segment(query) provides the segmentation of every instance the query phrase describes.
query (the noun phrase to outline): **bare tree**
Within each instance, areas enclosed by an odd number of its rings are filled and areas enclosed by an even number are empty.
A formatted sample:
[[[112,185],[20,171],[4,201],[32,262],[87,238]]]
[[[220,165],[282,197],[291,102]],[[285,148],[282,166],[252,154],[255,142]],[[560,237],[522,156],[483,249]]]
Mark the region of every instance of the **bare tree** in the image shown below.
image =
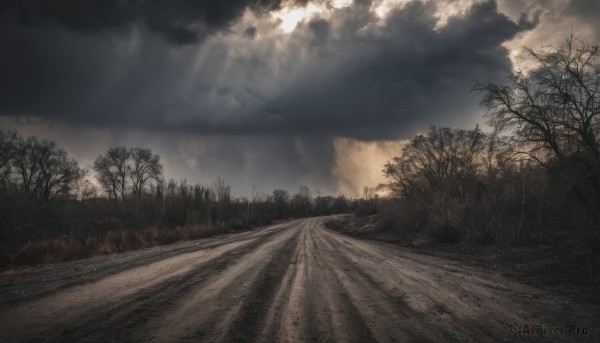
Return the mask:
[[[363,196],[365,201],[372,199],[375,193],[376,189],[372,187],[366,186],[364,186],[363,189]]]
[[[162,179],[162,173],[163,167],[160,161],[160,156],[156,154],[153,154],[151,150],[146,148],[131,148],[129,154],[130,154],[131,162],[127,167],[127,171],[132,184],[132,190],[135,196],[140,197],[144,189],[151,180],[158,182]]]
[[[289,200],[290,196],[288,191],[283,189],[275,189],[272,193],[272,197],[274,205],[277,218],[281,219],[286,217],[289,213]]]
[[[293,197],[291,202],[295,215],[300,216],[304,216],[308,215],[311,209],[312,203],[312,192],[308,186],[302,185],[304,186],[299,186],[298,191]]]
[[[14,155],[13,166],[15,170],[15,178],[20,190],[27,194],[28,194],[34,191],[34,182],[35,177],[39,172],[39,164],[37,160],[38,155],[35,151],[35,143],[37,140],[33,136],[26,139],[20,139],[15,146]]]
[[[94,198],[97,196],[98,190],[97,188],[91,181],[88,177],[89,170],[85,169],[82,173],[82,177],[74,184],[73,191],[78,201],[82,201]]]
[[[512,130],[516,136],[520,138],[523,148],[521,152],[551,171],[558,173],[568,181],[579,200],[585,204],[600,201],[600,73],[598,66],[599,48],[578,39],[572,35],[566,41],[566,47],[547,47],[540,51],[527,50],[535,63],[535,67],[529,70],[517,71],[512,75],[510,84],[506,86],[490,83],[476,83],[474,90],[486,93],[482,103],[488,110],[488,117],[496,127]]]
[[[225,183],[224,179],[217,178],[214,183],[213,187],[215,192],[218,212],[219,220],[224,221],[231,201],[231,187]]]
[[[250,218],[253,216],[255,208],[256,203],[260,195],[258,191],[258,187],[255,183],[252,187],[252,190],[250,199],[246,199],[247,210],[246,213],[246,225],[249,225],[250,221]]]
[[[14,155],[16,140],[17,142],[17,133],[13,130],[8,130],[0,129],[0,187],[6,187],[8,183],[8,176],[10,175],[11,163]]]
[[[449,128],[438,128],[432,127],[428,134],[415,137],[409,144],[404,147],[400,156],[395,157],[385,165],[383,172],[390,180],[388,186],[394,195],[398,197],[407,197],[416,192],[423,193],[430,189],[434,189],[448,185],[450,180],[461,182],[466,178],[471,177],[483,166],[482,154],[486,148],[486,135],[477,127],[472,130],[453,130]],[[369,192],[364,192],[366,198]]]
[[[16,182],[18,186],[26,195],[32,199],[41,199],[48,202],[60,196],[70,196],[72,189],[77,181],[83,177],[84,173],[78,166],[76,161],[68,158],[67,154],[62,148],[58,147],[54,141],[44,139],[40,140],[33,136],[26,139],[17,139],[13,161]]]
[[[52,200],[58,196],[63,196],[68,197],[78,181],[84,176],[84,172],[78,167],[78,163],[73,159],[69,159],[66,152],[61,148],[57,147],[56,143],[53,141],[42,140],[38,146],[40,168],[40,172],[37,183],[41,191],[41,198],[47,201]]]
[[[109,196],[116,201],[120,199],[124,203],[126,195],[128,183],[128,161],[131,155],[130,151],[124,147],[110,148],[106,154],[98,156],[94,163],[93,168],[100,183]]]

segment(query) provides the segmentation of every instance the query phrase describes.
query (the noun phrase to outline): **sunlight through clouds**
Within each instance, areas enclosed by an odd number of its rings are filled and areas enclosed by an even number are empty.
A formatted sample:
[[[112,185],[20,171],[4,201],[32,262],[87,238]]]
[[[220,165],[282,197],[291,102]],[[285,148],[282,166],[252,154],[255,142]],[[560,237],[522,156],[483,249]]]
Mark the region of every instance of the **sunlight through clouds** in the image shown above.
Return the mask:
[[[363,187],[374,187],[386,181],[382,171],[384,164],[389,161],[392,157],[400,155],[402,148],[407,142],[406,140],[396,140],[364,141],[347,138],[336,138],[334,141],[335,161],[333,169],[333,173],[338,183],[337,188],[340,192],[353,196],[361,193]]]
[[[70,132],[84,132],[94,139],[94,156],[116,141],[126,144],[147,144],[130,137],[133,129],[159,143],[151,148],[164,156],[180,156],[170,161],[169,177],[184,177],[196,182],[224,174],[241,191],[262,180],[266,187],[283,185],[292,189],[300,183],[343,189],[348,195],[379,182],[382,163],[390,156],[385,145],[361,143],[405,139],[432,124],[459,127],[482,123],[478,94],[468,93],[474,80],[501,80],[511,69],[526,66],[528,56],[523,46],[539,49],[542,44],[560,45],[571,29],[592,42],[599,41],[600,33],[593,10],[597,0],[309,0],[280,0],[263,7],[239,0],[236,7],[209,6],[202,2],[171,2],[158,8],[172,9],[172,15],[180,19],[161,25],[164,11],[153,11],[154,6],[117,22],[108,19],[124,15],[116,9],[91,28],[76,20],[73,13],[38,13],[30,24],[18,20],[19,6],[5,13],[0,22],[0,40],[6,48],[0,56],[0,73],[6,81],[0,100],[0,119],[24,115],[45,120],[36,127],[18,121],[4,124],[24,132],[57,139],[85,165],[90,163],[78,141],[87,138]],[[204,28],[198,24],[198,14],[206,11],[224,12]],[[262,176],[275,167],[283,177],[277,183]],[[198,144],[185,143],[184,135],[203,137]],[[236,173],[245,169],[249,182],[240,179]],[[289,168],[280,167],[278,161],[284,159]],[[333,173],[345,182],[333,181]],[[65,128],[50,123],[64,123]],[[114,132],[114,139],[105,133]]]
[[[311,2],[304,7],[286,6],[280,10],[271,13],[272,17],[281,22],[280,27],[284,32],[289,33],[295,30],[295,29],[300,22],[311,19],[314,16],[318,14],[326,14],[329,12],[324,3],[318,4]]]
[[[352,0],[333,0],[323,2],[315,1],[309,2],[305,5],[301,6],[290,2],[286,2],[281,9],[271,12],[270,16],[274,20],[279,23],[279,28],[286,33],[290,33],[294,31],[300,23],[310,20],[317,17],[327,19],[334,15],[333,11],[348,7],[352,5]],[[443,28],[451,17],[462,15],[475,4],[484,0],[457,0],[448,2],[438,1],[434,2],[436,9],[435,18],[437,18],[437,22],[435,26],[435,30],[439,30]],[[406,5],[416,0],[379,0],[372,2],[370,9],[379,19],[385,19],[392,11],[401,9]],[[427,3],[433,1],[431,0],[424,0],[420,2]]]
[[[401,7],[414,0],[381,0],[379,1],[373,1],[371,8],[372,11],[377,14],[378,18],[385,18],[390,11]]]
[[[352,0],[334,0],[330,2],[332,6],[337,9],[347,7],[351,5],[352,4]]]
[[[442,29],[447,23],[450,18],[458,15],[462,15],[475,4],[485,0],[466,0],[444,1],[422,0],[421,3],[428,3],[433,2],[436,7],[436,11],[435,16],[438,20],[434,28],[438,30]],[[371,6],[371,11],[375,13],[378,17],[383,19],[393,10],[401,9],[408,4],[416,0],[381,0],[379,1],[374,1]]]

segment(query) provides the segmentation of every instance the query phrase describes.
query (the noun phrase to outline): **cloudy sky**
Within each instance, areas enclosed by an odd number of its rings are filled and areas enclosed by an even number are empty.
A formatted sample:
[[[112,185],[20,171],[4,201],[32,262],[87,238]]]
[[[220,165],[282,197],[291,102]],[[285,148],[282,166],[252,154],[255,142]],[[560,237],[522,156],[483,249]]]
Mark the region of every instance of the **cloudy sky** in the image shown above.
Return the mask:
[[[486,122],[478,105],[479,95],[468,92],[475,80],[502,82],[511,69],[528,65],[522,46],[537,48],[547,44],[560,45],[571,31],[594,44],[600,43],[599,0],[318,0],[278,1],[274,0],[164,1],[136,0],[2,0],[0,8],[0,127],[17,129],[23,135],[33,134],[54,139],[85,167],[110,146],[147,146],[161,155],[167,177],[207,183],[222,176],[238,194],[247,194],[254,184],[263,192],[278,187],[294,190],[303,183],[324,193],[357,194],[363,186],[381,183],[381,169],[386,160],[400,151],[403,141],[433,125],[469,128]]]

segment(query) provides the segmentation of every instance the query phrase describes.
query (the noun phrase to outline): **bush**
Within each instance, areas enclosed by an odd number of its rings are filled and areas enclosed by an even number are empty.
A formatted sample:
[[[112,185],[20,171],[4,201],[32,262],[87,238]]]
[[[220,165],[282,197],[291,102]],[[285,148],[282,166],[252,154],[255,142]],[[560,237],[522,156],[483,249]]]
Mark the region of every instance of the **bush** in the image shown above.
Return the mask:
[[[449,223],[445,222],[440,224],[434,224],[430,226],[428,231],[431,238],[435,241],[439,243],[452,243],[452,244],[460,242],[462,236],[462,232],[458,229]]]
[[[377,205],[375,202],[369,201],[361,201],[361,202],[357,207],[354,213],[357,217],[361,217],[373,215],[377,214]]]

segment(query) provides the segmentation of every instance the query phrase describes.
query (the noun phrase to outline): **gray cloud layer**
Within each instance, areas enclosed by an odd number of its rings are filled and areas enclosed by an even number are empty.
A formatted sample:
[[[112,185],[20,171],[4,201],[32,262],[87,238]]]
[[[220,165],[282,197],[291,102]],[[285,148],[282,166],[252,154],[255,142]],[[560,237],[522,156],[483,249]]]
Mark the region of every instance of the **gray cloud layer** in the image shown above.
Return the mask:
[[[232,0],[210,1],[180,0],[159,1],[145,0],[5,0],[0,6],[0,11],[16,14],[21,25],[40,27],[51,25],[59,25],[74,31],[85,33],[95,33],[106,31],[112,32],[130,29],[131,25],[143,25],[153,32],[162,36],[171,42],[178,44],[190,44],[203,40],[207,34],[228,26],[243,13],[246,8],[250,7],[258,11],[266,11],[276,8],[280,5],[280,1],[274,0]]]
[[[7,48],[0,58],[0,72],[4,75],[0,91],[0,112],[4,114],[25,114],[104,126],[142,127],[154,130],[188,130],[201,133],[264,134],[269,132],[350,136],[376,138],[380,135],[389,137],[404,126],[411,127],[415,121],[434,122],[441,116],[455,116],[472,109],[473,102],[448,105],[454,98],[466,96],[472,80],[501,77],[511,68],[506,51],[500,44],[533,25],[525,20],[516,24],[498,12],[494,0],[473,5],[463,16],[453,17],[443,29],[436,31],[435,4],[414,1],[389,16],[383,26],[367,6],[357,5],[337,11],[330,20],[316,19],[301,25],[288,37],[247,39],[261,34],[260,28],[240,33],[226,32],[201,45],[173,46],[153,34],[152,17],[141,5],[139,15],[128,8],[122,16],[113,16],[121,2],[98,5],[92,1],[70,10],[83,13],[83,19],[60,7],[45,14],[70,28],[91,29],[103,25],[118,26],[132,17],[143,15],[150,30],[142,26],[123,36],[89,36],[76,34],[59,26],[34,27],[23,24],[23,14],[5,11],[0,30],[0,44]],[[193,7],[190,1],[178,1],[173,4],[178,12],[161,9],[167,16],[158,16],[173,25],[187,25],[196,14],[208,24],[217,25],[235,18],[234,10],[220,12],[220,7]],[[99,10],[98,20],[90,22],[84,20],[93,10]],[[35,10],[28,14],[36,20],[44,11],[34,6]],[[277,44],[286,44],[285,51],[278,50]]]
[[[276,181],[290,185],[310,182],[334,189],[331,171],[335,160],[332,137],[349,137],[371,140],[405,138],[432,124],[472,126],[478,115],[478,96],[468,92],[474,80],[502,80],[512,66],[504,43],[537,26],[540,8],[512,0],[501,1],[503,6],[524,11],[530,14],[508,17],[500,12],[494,0],[475,1],[462,13],[449,17],[445,25],[439,25],[440,1],[411,1],[380,19],[373,10],[371,1],[355,1],[352,6],[336,9],[329,7],[329,15],[319,15],[301,22],[292,33],[283,33],[269,13],[288,5],[280,1],[203,1],[181,0],[173,1],[11,0],[0,3],[0,112],[0,116],[27,116],[77,127],[133,129],[169,135],[180,133],[208,137],[195,162],[203,172],[211,174],[244,172],[241,183],[251,184],[253,179],[270,185]],[[586,19],[595,1],[573,0],[567,5],[566,15]],[[163,151],[173,155],[185,144],[166,139]]]

